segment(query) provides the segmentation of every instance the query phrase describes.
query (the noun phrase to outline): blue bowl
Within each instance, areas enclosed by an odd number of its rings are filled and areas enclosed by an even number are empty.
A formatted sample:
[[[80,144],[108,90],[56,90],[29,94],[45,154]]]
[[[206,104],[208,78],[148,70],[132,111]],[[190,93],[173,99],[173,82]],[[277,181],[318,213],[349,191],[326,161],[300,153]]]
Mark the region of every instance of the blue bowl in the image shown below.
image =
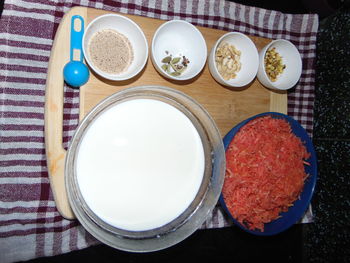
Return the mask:
[[[294,119],[284,114],[273,112],[268,112],[259,114],[247,119],[236,126],[231,130],[227,134],[223,139],[225,150],[226,151],[230,143],[240,128],[250,121],[256,118],[269,115],[275,118],[285,119],[290,125],[294,134],[301,139],[311,156],[306,161],[310,163],[310,166],[305,165],[305,172],[309,175],[305,182],[304,187],[299,199],[294,202],[294,205],[289,208],[289,210],[280,214],[281,217],[271,222],[264,225],[264,231],[256,230],[250,230],[245,226],[238,222],[230,213],[226,205],[222,193],[219,199],[220,203],[226,212],[236,225],[248,232],[255,235],[266,236],[275,235],[286,230],[301,219],[308,207],[311,201],[315,187],[317,176],[317,160],[315,151],[312,142],[304,128]]]

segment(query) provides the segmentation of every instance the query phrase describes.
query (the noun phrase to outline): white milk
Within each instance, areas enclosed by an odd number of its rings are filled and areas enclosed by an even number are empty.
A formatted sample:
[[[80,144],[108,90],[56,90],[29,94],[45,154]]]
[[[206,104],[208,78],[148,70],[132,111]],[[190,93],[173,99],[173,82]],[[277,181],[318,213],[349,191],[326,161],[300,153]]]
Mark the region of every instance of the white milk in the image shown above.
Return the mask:
[[[78,184],[85,201],[92,211],[105,222],[116,227],[133,231],[149,230],[163,225],[170,222],[182,213],[190,204],[196,196],[203,178],[205,162],[203,146],[199,135],[192,123],[184,114],[174,107],[161,101],[149,99],[136,99],[115,105],[97,118],[90,126],[83,138],[78,152],[76,169]]]

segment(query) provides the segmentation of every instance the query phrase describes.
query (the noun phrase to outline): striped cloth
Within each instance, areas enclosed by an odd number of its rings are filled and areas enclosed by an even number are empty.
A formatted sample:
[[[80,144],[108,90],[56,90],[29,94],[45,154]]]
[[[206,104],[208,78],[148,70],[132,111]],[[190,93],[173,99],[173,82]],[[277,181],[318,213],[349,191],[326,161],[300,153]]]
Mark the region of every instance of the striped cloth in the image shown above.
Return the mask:
[[[300,82],[288,95],[288,114],[300,122],[312,136],[313,111],[315,76],[314,64],[318,19],[317,15],[289,15],[278,12],[251,7],[224,1],[205,0],[177,1],[145,0],[115,1],[109,0],[102,1],[76,0],[5,0],[3,12],[0,23],[0,158],[0,262],[11,262],[45,256],[55,255],[87,247],[98,242],[84,230],[78,222],[63,219],[57,211],[49,183],[44,144],[44,102],[46,77],[50,52],[56,30],[64,14],[73,6],[79,5],[167,20],[172,19],[183,19],[197,25],[230,31],[238,31],[251,35],[275,39],[282,38],[292,41],[298,48],[301,53],[304,66]],[[78,92],[65,87],[64,122],[64,143],[66,148],[78,122]],[[229,225],[228,221],[218,205],[202,228],[217,228]],[[312,218],[310,209],[302,221],[309,222]]]

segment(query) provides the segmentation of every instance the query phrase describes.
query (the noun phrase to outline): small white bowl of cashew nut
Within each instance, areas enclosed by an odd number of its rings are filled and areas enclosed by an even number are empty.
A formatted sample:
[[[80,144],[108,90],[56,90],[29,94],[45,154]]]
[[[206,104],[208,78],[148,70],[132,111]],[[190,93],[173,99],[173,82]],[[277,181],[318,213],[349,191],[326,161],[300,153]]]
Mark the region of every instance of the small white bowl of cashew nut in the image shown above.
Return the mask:
[[[213,46],[209,55],[209,69],[214,79],[222,85],[230,87],[242,87],[246,86],[253,81],[257,74],[259,63],[259,57],[257,49],[252,40],[247,36],[238,32],[229,32],[220,37]]]

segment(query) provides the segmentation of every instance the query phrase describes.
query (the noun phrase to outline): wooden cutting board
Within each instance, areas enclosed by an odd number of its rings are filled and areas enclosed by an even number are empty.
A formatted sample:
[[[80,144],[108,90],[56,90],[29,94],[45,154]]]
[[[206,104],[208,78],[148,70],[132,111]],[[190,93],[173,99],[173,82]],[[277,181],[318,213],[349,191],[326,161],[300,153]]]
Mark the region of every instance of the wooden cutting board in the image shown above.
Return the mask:
[[[157,73],[149,58],[143,73],[128,81],[115,82],[103,79],[91,72],[89,82],[80,88],[80,120],[84,117],[93,107],[103,99],[112,94],[128,87],[148,85],[158,85],[170,87],[181,91],[192,97],[205,107],[215,121],[223,137],[231,128],[241,121],[256,114],[269,111],[287,113],[287,93],[271,91],[265,88],[255,79],[253,83],[243,89],[228,88],[219,84],[212,78],[207,64],[199,76],[191,80],[183,82],[173,81],[166,79]],[[62,216],[68,219],[73,219],[74,215],[69,205],[64,182],[64,165],[66,153],[62,145],[63,109],[63,89],[64,85],[63,74],[63,67],[69,60],[70,38],[70,24],[72,15],[80,15],[85,19],[85,26],[96,17],[111,12],[83,7],[74,7],[64,16],[57,30],[50,57],[46,88],[45,113],[45,140],[49,178],[57,207]],[[144,32],[150,48],[153,35],[157,28],[166,21],[132,15],[125,15],[138,24]],[[217,39],[227,32],[203,27],[198,27],[207,42],[208,54]],[[251,37],[259,50],[271,40],[257,37]]]

